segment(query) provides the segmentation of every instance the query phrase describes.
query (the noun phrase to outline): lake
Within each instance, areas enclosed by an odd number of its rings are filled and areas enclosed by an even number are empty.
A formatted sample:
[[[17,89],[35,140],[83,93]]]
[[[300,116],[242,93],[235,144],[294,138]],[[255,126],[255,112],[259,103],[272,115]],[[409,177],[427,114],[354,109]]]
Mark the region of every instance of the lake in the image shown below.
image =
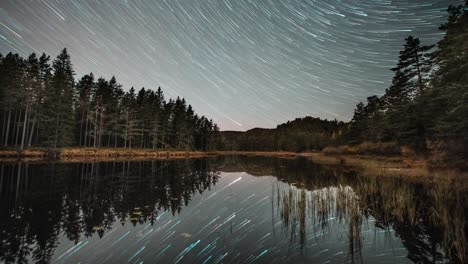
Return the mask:
[[[235,156],[221,156],[195,159],[71,163],[58,162],[52,163],[0,163],[0,262],[5,263],[259,263],[460,263],[467,261],[468,217],[468,191],[465,181],[453,174],[442,180],[432,177],[423,180],[382,175],[370,176],[347,166],[321,165],[304,158],[283,158]]]

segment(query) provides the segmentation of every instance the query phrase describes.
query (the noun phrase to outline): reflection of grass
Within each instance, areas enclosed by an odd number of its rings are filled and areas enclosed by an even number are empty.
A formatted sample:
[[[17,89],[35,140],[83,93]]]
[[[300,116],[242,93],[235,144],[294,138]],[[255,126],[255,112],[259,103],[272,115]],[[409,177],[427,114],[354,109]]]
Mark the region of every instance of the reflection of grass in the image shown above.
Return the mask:
[[[308,213],[313,221],[314,233],[323,232],[327,230],[330,220],[336,218],[336,222],[346,224],[350,258],[361,260],[360,252],[362,247],[361,231],[364,215],[371,214],[376,220],[376,224],[381,227],[394,227],[402,238],[407,243],[415,246],[417,252],[410,252],[416,260],[420,259],[425,260],[432,255],[436,247],[438,251],[442,250],[443,254],[434,255],[437,260],[444,261],[445,256],[454,262],[468,263],[468,253],[466,207],[468,203],[466,178],[454,172],[430,172],[430,176],[426,177],[426,181],[408,181],[406,177],[388,177],[382,169],[362,171],[361,175],[351,183],[353,187],[328,187],[312,191],[308,191],[291,186],[289,189],[276,193],[278,210],[284,225],[289,228],[291,240],[299,230],[301,247],[306,241],[306,226],[305,217]],[[430,248],[418,246],[429,242],[434,244]],[[422,230],[416,235],[413,230]]]
[[[440,245],[451,259],[458,260],[463,264],[468,260],[467,251],[468,246],[466,234],[468,229],[465,214],[465,205],[468,201],[466,194],[466,182],[465,178],[452,171],[447,172],[430,172],[426,182],[415,185],[409,183],[405,178],[383,178],[382,174],[372,177],[366,177],[366,181],[362,181],[357,186],[357,193],[367,193],[369,198],[365,205],[373,211],[373,215],[377,217],[384,225],[389,225],[395,223],[402,225],[417,226],[422,222],[435,229],[427,232],[434,232],[435,237],[433,239],[437,240],[438,233],[442,233],[442,240]],[[363,174],[370,174],[369,169]]]
[[[293,243],[296,237],[296,232],[299,231],[299,244],[302,251],[306,242],[306,217],[308,213],[313,221],[314,234],[324,234],[327,230],[330,221],[337,219],[337,222],[343,224],[343,229],[348,228],[349,254],[353,262],[357,257],[358,261],[362,259],[361,252],[362,245],[361,228],[363,218],[361,209],[358,198],[350,187],[333,187],[325,188],[313,191],[308,191],[291,186],[290,188],[282,191],[277,189],[277,208],[284,225],[290,231],[290,243]],[[321,235],[316,235],[315,239],[320,239]]]

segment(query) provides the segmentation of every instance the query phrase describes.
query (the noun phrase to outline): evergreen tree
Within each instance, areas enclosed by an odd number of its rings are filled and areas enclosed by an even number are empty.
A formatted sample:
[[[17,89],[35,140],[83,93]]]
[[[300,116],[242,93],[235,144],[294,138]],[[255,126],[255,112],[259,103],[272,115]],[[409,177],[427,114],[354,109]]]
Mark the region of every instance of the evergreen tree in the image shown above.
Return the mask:
[[[438,46],[439,50],[437,60],[439,67],[435,73],[432,81],[433,87],[426,99],[429,103],[431,107],[430,114],[434,123],[433,131],[434,135],[434,140],[438,142],[437,150],[445,153],[452,158],[459,159],[459,158],[468,159],[468,124],[467,117],[468,79],[468,0],[464,5],[452,6],[448,8],[449,17],[446,23],[441,25],[440,30],[444,31],[444,37],[439,41]]]
[[[52,77],[52,69],[50,63],[50,56],[43,53],[39,59],[40,75],[40,86],[41,84],[40,92],[37,99],[38,105],[38,109],[36,109],[37,123],[36,135],[34,143],[37,144],[41,144],[46,141],[48,136],[46,133],[46,129],[48,125],[46,121],[47,116],[46,116],[49,105],[46,105],[46,101],[49,90],[50,84]],[[30,148],[33,143],[33,139],[31,137],[28,144]]]
[[[356,106],[353,117],[350,123],[350,130],[348,134],[349,141],[352,143],[355,141],[363,142],[363,136],[365,128],[364,126],[365,112],[364,114],[365,107],[364,103],[360,102],[356,105]]]
[[[435,45],[427,46],[421,46],[419,38],[415,38],[412,36],[410,36],[405,39],[406,42],[402,51],[400,51],[399,60],[397,67],[391,69],[396,72],[398,71],[405,76],[407,80],[413,82],[409,86],[411,95],[414,97],[423,93],[425,85],[425,81],[424,78],[427,78],[432,66],[431,53],[429,52]]]
[[[73,142],[72,136],[74,115],[73,113],[74,93],[74,74],[69,54],[64,48],[54,61],[52,66],[53,70],[50,86],[47,93],[45,101],[46,111],[46,120],[47,124],[45,133],[47,137],[46,144],[55,147],[70,146]]]
[[[108,138],[107,142],[108,147],[118,147],[118,142],[122,135],[121,131],[118,130],[119,120],[122,113],[121,104],[122,106],[122,100],[124,93],[123,88],[122,90],[122,85],[117,82],[115,77],[113,76],[109,82],[109,86],[111,93],[111,97],[108,104],[107,109],[107,124]]]
[[[121,147],[194,149],[196,144],[194,138],[200,128],[196,125],[204,122],[204,118],[198,118],[191,106],[188,107],[184,98],[170,99],[166,102],[161,87],[155,91],[143,88],[136,95],[133,87],[126,93],[114,76],[109,80],[102,78],[95,79],[92,73],[82,76],[75,85],[73,69],[68,51],[64,49],[53,62],[52,68],[49,63],[50,57],[43,53],[39,58],[33,53],[26,60],[15,54],[0,55],[0,99],[1,145],[21,148],[35,146],[59,147],[76,145],[86,147]],[[205,126],[203,142],[207,142],[205,137],[214,132],[212,127]]]
[[[8,53],[2,60],[2,73],[0,79],[0,86],[2,86],[4,90],[3,92],[4,96],[1,100],[4,115],[4,128],[2,132],[3,136],[3,146],[18,145],[19,124],[21,120],[22,112],[22,104],[27,92],[24,91],[23,74],[25,71],[25,61],[17,54]]]
[[[79,147],[80,146],[88,146],[89,138],[89,132],[91,129],[92,121],[92,114],[91,101],[95,91],[95,85],[93,72],[89,74],[84,75],[79,81],[76,86],[76,92],[78,99],[76,103],[75,112],[76,119],[75,123],[76,125],[75,132],[75,139]]]

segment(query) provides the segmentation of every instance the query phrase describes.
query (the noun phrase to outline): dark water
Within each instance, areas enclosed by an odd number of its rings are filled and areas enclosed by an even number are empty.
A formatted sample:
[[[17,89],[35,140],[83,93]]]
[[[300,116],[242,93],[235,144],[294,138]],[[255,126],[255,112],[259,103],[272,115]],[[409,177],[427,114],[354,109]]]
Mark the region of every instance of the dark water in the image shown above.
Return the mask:
[[[367,177],[346,167],[323,166],[304,159],[288,159],[233,156],[187,160],[36,164],[30,163],[0,164],[0,262],[6,263],[267,263],[462,263],[467,261],[467,234],[468,196],[466,184],[455,175],[441,182],[434,180],[417,181],[391,177]]]

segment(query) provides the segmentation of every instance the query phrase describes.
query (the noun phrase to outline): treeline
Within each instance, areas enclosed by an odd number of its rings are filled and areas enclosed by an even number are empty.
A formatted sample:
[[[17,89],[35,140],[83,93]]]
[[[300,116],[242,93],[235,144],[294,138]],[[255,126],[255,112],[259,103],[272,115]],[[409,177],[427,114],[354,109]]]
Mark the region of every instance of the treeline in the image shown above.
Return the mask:
[[[384,96],[369,96],[366,103],[360,103],[356,106],[352,120],[346,123],[309,117],[292,121],[279,126],[275,129],[255,129],[244,132],[222,132],[217,135],[215,145],[218,149],[256,151],[307,151],[320,150],[327,146],[347,145],[337,151],[350,150],[354,153],[391,154],[400,153],[400,147],[405,146],[407,150],[421,154],[429,154],[434,157],[444,159],[468,160],[468,10],[468,1],[462,6],[449,6],[448,11],[448,21],[438,28],[445,33],[442,39],[435,45],[423,45],[418,38],[411,36],[406,38],[403,48],[400,52],[398,64],[392,69],[394,76],[391,85],[385,91]]]
[[[393,141],[411,148],[415,151],[421,153],[430,153],[437,156],[461,158],[466,160],[468,156],[468,10],[468,1],[462,6],[450,6],[448,10],[449,16],[447,22],[438,28],[445,33],[442,39],[435,45],[423,45],[418,38],[410,36],[406,38],[403,48],[400,52],[398,64],[391,69],[394,73],[392,84],[386,90],[383,96],[369,96],[366,103],[359,103],[356,107],[346,135],[346,141],[355,144],[366,141],[379,142],[386,142]]]
[[[331,144],[340,143],[342,132],[346,127],[345,123],[337,120],[325,120],[308,116],[304,118],[299,118],[279,125],[274,129],[265,129],[257,128],[249,130],[245,132],[225,131],[218,133],[213,141],[213,145],[216,149],[221,150],[250,151],[290,151],[297,152],[309,150],[319,150]]]
[[[26,58],[10,53],[5,56],[0,55],[0,117],[2,146],[20,148],[36,146],[57,148],[66,146],[132,148],[151,148],[155,149],[166,148],[207,150],[211,135],[219,129],[212,121],[203,116],[199,117],[183,98],[166,100],[160,87],[155,91],[143,88],[136,92],[133,87],[126,92],[113,76],[109,81],[102,78],[95,78],[91,72],[75,82],[73,68],[68,51],[64,49],[50,65],[50,57],[45,54],[39,57],[33,53]]]

